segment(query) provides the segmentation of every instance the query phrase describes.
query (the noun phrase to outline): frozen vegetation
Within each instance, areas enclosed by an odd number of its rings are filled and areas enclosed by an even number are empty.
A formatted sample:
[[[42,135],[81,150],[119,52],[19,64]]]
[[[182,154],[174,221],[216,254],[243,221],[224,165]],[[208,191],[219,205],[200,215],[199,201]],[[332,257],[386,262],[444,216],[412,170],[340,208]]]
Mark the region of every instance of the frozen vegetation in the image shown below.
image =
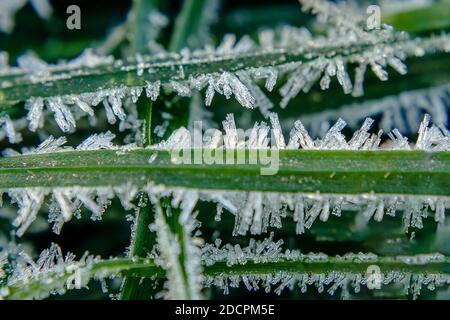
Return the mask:
[[[0,230],[0,299],[38,299],[87,287],[92,279],[99,280],[111,298],[141,298],[136,288],[149,280],[153,283],[143,298],[186,299],[207,299],[211,288],[226,295],[239,288],[281,295],[289,289],[304,294],[311,289],[345,299],[369,289],[394,286],[396,297],[418,298],[421,292],[448,288],[450,258],[436,243],[448,240],[450,161],[450,137],[448,127],[449,86],[447,69],[438,80],[396,92],[365,97],[365,86],[389,85],[391,76],[408,79],[408,63],[431,57],[447,57],[450,51],[450,36],[445,32],[412,34],[382,23],[376,28],[365,27],[365,8],[320,0],[300,0],[300,11],[316,18],[305,26],[282,25],[260,28],[252,35],[223,34],[218,42],[211,26],[221,22],[219,1],[186,1],[174,22],[150,1],[142,8],[136,0],[124,23],[115,28],[104,42],[74,58],[50,63],[30,50],[10,63],[7,52],[0,53],[0,218],[10,220],[12,228]],[[93,221],[106,220],[110,210],[131,221],[130,245],[123,254],[108,258],[86,252],[81,258],[65,252],[54,242],[37,256],[25,235],[50,224],[53,232],[64,238],[65,225],[76,219],[82,224],[87,213]],[[278,174],[268,176],[260,175],[258,163],[178,163],[173,156],[179,151],[232,154],[231,158],[263,152],[276,158]],[[0,3],[0,31],[13,34],[15,14],[29,4],[41,18],[47,19],[53,14],[49,1],[26,0]],[[301,243],[305,236],[338,244],[359,240],[367,251],[341,254],[303,251]],[[301,102],[306,95],[319,95],[326,108],[303,114]],[[392,15],[402,11],[398,4],[380,1],[379,5]],[[420,10],[436,3],[419,4],[410,0],[403,10]],[[167,47],[159,42],[172,22],[174,30]],[[334,102],[336,84],[349,103]],[[107,48],[124,45],[122,56]],[[214,113],[227,107],[223,120]],[[375,265],[380,271],[375,276],[367,271]],[[430,248],[419,242],[429,235]],[[193,23],[192,16],[194,8],[201,17]],[[390,239],[381,239],[380,224]],[[143,21],[149,33],[135,27]],[[120,287],[109,280],[122,278]],[[401,246],[388,252],[397,241]],[[318,165],[307,159],[320,159]],[[34,147],[27,142],[38,141]]]

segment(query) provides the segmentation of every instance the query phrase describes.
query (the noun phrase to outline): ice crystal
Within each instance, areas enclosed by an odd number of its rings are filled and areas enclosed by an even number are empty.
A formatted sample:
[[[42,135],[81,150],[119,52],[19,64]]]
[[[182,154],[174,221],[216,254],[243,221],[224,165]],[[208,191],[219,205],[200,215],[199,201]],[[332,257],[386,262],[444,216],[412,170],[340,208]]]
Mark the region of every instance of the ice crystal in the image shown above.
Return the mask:
[[[376,33],[367,31],[361,27],[359,23],[365,20],[365,17],[357,9],[350,6],[349,5],[345,6],[340,3],[336,3],[324,0],[298,0],[302,6],[302,10],[306,12],[311,12],[317,16],[319,22],[331,24],[339,29],[335,31],[341,32],[344,31],[346,36],[350,39],[355,39],[357,38],[366,39],[372,42],[376,42],[379,37],[389,36],[392,30],[384,25],[382,30]]]
[[[41,188],[30,188],[23,191],[16,189],[10,190],[9,195],[13,202],[17,203],[20,208],[16,218],[13,223],[18,229],[17,233],[20,237],[28,228],[35,219],[38,212],[43,203],[45,196],[51,193],[52,197],[50,208],[49,222],[54,222],[54,226],[53,230],[58,234],[61,229],[63,223],[69,221],[75,213],[78,217],[80,205],[83,205],[92,212],[92,219],[96,220],[100,219],[106,207],[110,203],[110,199],[115,196],[119,197],[124,208],[129,211],[133,206],[129,203],[136,196],[137,188],[127,185],[122,188],[80,188],[76,187],[72,188],[57,188],[53,189]],[[116,149],[126,149],[134,146],[125,146],[120,148],[112,144],[115,135],[109,132],[92,135],[85,140],[75,148],[63,146],[67,141],[65,137],[55,138],[51,135],[35,149],[24,149],[22,154],[28,154],[51,153],[64,151],[85,150]],[[12,153],[11,156],[16,156],[20,153]]]
[[[149,228],[157,233],[157,246],[158,256],[155,262],[165,269],[167,273],[167,281],[165,284],[165,290],[161,294],[167,299],[201,299],[201,286],[203,279],[201,275],[202,270],[201,263],[200,249],[198,247],[200,243],[192,237],[194,229],[197,227],[195,217],[180,222],[183,229],[183,238],[181,239],[171,231],[166,219],[167,219],[158,202],[159,200],[153,198],[156,212],[154,223]],[[185,266],[186,274],[183,274],[181,262]],[[180,256],[183,251],[184,261],[180,262]]]
[[[279,89],[282,99],[280,105],[284,107],[301,92],[307,93],[317,81],[324,90],[330,86],[331,78],[336,77],[344,92],[356,96],[362,95],[364,75],[368,65],[382,81],[387,78],[386,66],[390,66],[401,74],[406,74],[406,67],[402,61],[409,56],[422,56],[427,52],[450,51],[450,43],[448,35],[444,34],[427,38],[410,39],[405,36],[387,31],[375,36],[373,41],[363,51],[350,50],[355,41],[340,34],[314,37],[304,28],[283,27],[272,31],[266,30],[260,35],[261,43],[257,44],[245,36],[236,42],[235,36],[227,35],[216,49],[207,48],[178,54],[164,54],[169,62],[187,63],[200,61],[205,63],[259,50],[263,52],[293,51],[304,54],[305,63],[281,61],[274,66],[268,66],[199,74],[186,76],[183,64],[172,65],[172,69],[178,72],[171,79],[151,81],[143,80],[143,84],[128,88],[121,86],[78,94],[72,94],[46,98],[30,97],[25,105],[29,110],[30,129],[34,131],[42,126],[44,106],[54,113],[56,121],[64,132],[70,132],[75,126],[74,112],[79,110],[91,117],[95,116],[93,107],[103,102],[109,124],[115,123],[117,118],[123,122],[127,116],[123,106],[126,100],[130,100],[135,103],[144,88],[148,97],[155,101],[158,96],[161,88],[173,90],[182,96],[192,96],[193,91],[205,90],[205,105],[210,106],[216,92],[229,98],[233,95],[242,106],[249,108],[259,107],[263,115],[267,116],[273,105],[256,82],[265,78],[265,88],[272,91],[280,75],[287,75],[287,80]],[[54,72],[75,71],[79,68],[87,69],[101,65],[114,65],[126,71],[133,70],[140,74],[146,72],[156,72],[149,57],[137,56],[135,63],[114,60],[108,56],[98,56],[91,50],[86,50],[79,58],[54,65],[47,64],[31,52],[19,58],[19,67],[8,67],[1,69],[3,73],[25,73],[31,82],[49,81],[58,79]],[[355,84],[351,83],[347,68],[347,64],[356,64]],[[365,30],[363,34],[372,34]],[[12,85],[5,82],[6,87]]]
[[[13,1],[3,1],[0,8],[0,30],[4,32],[11,32],[14,26],[14,16],[17,11],[21,9],[21,7],[25,5],[26,1],[24,0],[20,1],[16,1],[12,0]]]
[[[281,218],[286,217],[288,209],[292,212],[294,220],[297,224],[297,232],[301,233],[310,228],[317,219],[327,221],[330,215],[339,215],[343,207],[359,210],[362,214],[359,226],[365,225],[372,217],[381,222],[385,211],[388,215],[394,215],[396,210],[402,211],[406,229],[411,226],[420,228],[422,219],[416,212],[434,212],[436,221],[442,224],[445,218],[445,210],[450,203],[446,197],[371,194],[351,195],[338,195],[311,193],[288,193],[284,194],[256,191],[245,193],[226,191],[215,192],[203,190],[198,191],[180,188],[157,188],[151,183],[144,189],[153,197],[175,195],[172,205],[177,206],[181,203],[182,217],[188,217],[198,200],[213,201],[235,215],[235,223],[234,234],[245,234],[249,231],[254,234],[265,232],[271,227],[281,228]],[[430,124],[430,117],[426,114],[421,124],[416,142],[412,144],[396,129],[389,133],[390,143],[380,146],[382,141],[382,130],[375,134],[369,133],[373,120],[368,117],[348,141],[341,132],[346,123],[340,118],[322,138],[312,139],[301,122],[297,121],[291,131],[287,146],[277,116],[273,112],[269,117],[272,125],[273,139],[272,143],[269,136],[270,128],[265,122],[257,123],[249,132],[248,137],[243,138],[236,126],[233,115],[229,114],[223,124],[225,135],[216,129],[200,143],[206,148],[245,149],[268,148],[270,143],[277,149],[356,150],[421,150],[429,152],[450,150],[450,137],[447,129]],[[45,195],[52,194],[50,221],[55,223],[54,230],[58,232],[65,221],[70,220],[73,215],[78,215],[81,203],[92,212],[94,219],[99,219],[111,199],[115,196],[119,197],[126,210],[133,208],[131,202],[141,190],[127,183],[120,187],[66,188],[30,188],[9,190],[10,195],[19,206],[19,219],[16,223],[22,233],[34,219]],[[191,133],[185,127],[175,130],[167,140],[150,147],[156,151],[161,149],[170,150],[188,149],[194,146]],[[76,150],[117,149],[119,153],[128,148],[136,148],[135,145],[117,147],[110,142],[115,136],[109,132],[93,135],[80,144]],[[66,151],[74,151],[72,147],[63,147],[67,140],[63,137],[56,139],[51,136],[35,149],[24,150],[22,154],[44,153]]]
[[[32,5],[37,14],[42,18],[47,19],[51,16],[52,12],[52,8],[48,0],[5,0],[0,3],[0,31],[4,32],[9,33],[13,30],[14,26],[14,17],[17,11],[18,11],[28,2]]]
[[[448,123],[447,111],[450,105],[450,87],[447,83],[445,85],[424,89],[408,91],[403,92],[397,95],[389,96],[376,100],[370,100],[342,106],[340,109],[321,112],[303,116],[302,121],[309,130],[312,135],[323,135],[329,128],[329,123],[336,120],[340,117],[346,120],[350,128],[355,128],[367,117],[377,117],[381,114],[381,119],[379,125],[384,131],[388,132],[396,127],[403,132],[408,132],[417,131],[419,122],[424,113],[429,113],[435,122],[446,127]],[[286,119],[285,123],[292,122],[292,120]]]
[[[75,120],[71,112],[63,103],[61,98],[57,97],[55,98],[51,98],[47,100],[47,105],[54,114],[55,120],[63,132],[69,132],[75,128]]]
[[[334,194],[302,193],[282,193],[256,192],[242,193],[235,191],[214,191],[202,190],[194,191],[190,189],[166,187],[150,183],[144,190],[154,197],[161,197],[173,195],[177,199],[184,199],[184,208],[188,207],[192,211],[197,200],[216,202],[219,207],[217,212],[221,212],[223,208],[235,215],[235,223],[234,234],[244,235],[249,231],[253,234],[267,233],[268,227],[282,228],[281,219],[292,214],[294,220],[297,224],[297,233],[303,233],[306,229],[310,229],[317,218],[323,221],[327,221],[330,215],[341,216],[341,210],[347,210],[359,212],[368,218],[360,222],[357,227],[363,227],[371,219],[376,208],[377,212],[374,218],[377,221],[382,221],[384,212],[392,217],[397,211],[402,212],[406,230],[409,226],[420,227],[416,222],[425,218],[422,214],[416,221],[406,219],[415,211],[430,214],[434,211],[435,220],[441,224],[445,221],[445,208],[449,208],[450,203],[446,197],[432,196],[421,196],[390,194],[364,194],[356,195]],[[411,207],[409,203],[414,203],[416,207]]]
[[[13,202],[17,203],[19,207],[19,210],[15,219],[12,224],[17,227],[17,236],[22,236],[36,218],[39,210],[42,205],[44,198],[45,193],[40,190],[28,190],[23,192],[19,192],[11,191],[9,194]]]
[[[0,280],[4,278],[6,275],[6,274],[3,268],[7,264],[8,260],[7,261],[8,256],[7,252],[2,252],[4,251],[0,252]]]
[[[25,108],[29,110],[27,117],[27,118],[29,122],[29,129],[32,131],[36,131],[37,128],[41,128],[43,124],[43,111],[44,103],[43,99],[38,97],[39,98],[33,98],[29,99],[26,103]]]
[[[60,247],[52,242],[50,249],[46,249],[41,252],[37,260],[35,260],[22,249],[16,254],[16,258],[12,261],[13,271],[7,278],[6,286],[1,291],[0,297],[9,295],[9,287],[26,288],[30,282],[36,282],[40,284],[40,289],[30,292],[29,298],[42,299],[52,294],[62,294],[71,289],[80,289],[86,287],[90,279],[89,268],[98,258],[91,256],[86,253],[77,261],[72,253],[68,253],[64,256]]]
[[[28,151],[23,152],[23,154],[42,153],[50,153],[69,150],[72,148],[68,147],[64,147],[64,144],[66,144],[67,140],[65,137],[60,137],[55,139],[53,136],[50,136],[40,144],[38,146],[36,149],[32,149]]]
[[[247,196],[224,192],[216,201],[236,215],[235,220],[235,234],[245,235],[249,230],[252,234],[258,234],[267,231],[268,226],[281,228],[281,218],[285,217],[289,208],[293,214],[293,218],[297,225],[297,232],[302,233],[313,225],[317,218],[326,222],[331,214],[339,216],[342,208],[363,212],[365,207],[369,206],[383,204],[377,216],[378,221],[382,219],[381,213],[385,210],[391,212],[396,208],[403,211],[403,216],[407,217],[414,208],[407,207],[408,201],[416,201],[419,210],[426,209],[435,210],[435,216],[441,223],[445,217],[442,213],[442,209],[437,209],[438,203],[448,208],[448,201],[440,198],[414,197],[391,195],[362,195],[354,196],[318,194],[289,194],[251,193]],[[203,196],[208,199],[208,192]],[[407,227],[411,224],[408,220]],[[215,197],[211,197],[213,202]]]
[[[254,108],[255,98],[251,94],[246,86],[234,75],[224,71],[215,83],[215,90],[220,93],[224,95],[228,99],[233,93],[238,101],[242,106],[249,108]]]
[[[440,224],[444,223],[446,208],[450,207],[450,202],[447,197],[402,195],[396,194],[365,194],[355,195],[335,194],[251,192],[247,194],[234,191],[193,190],[188,189],[168,187],[149,183],[146,187],[140,190],[128,184],[118,187],[80,187],[48,189],[48,188],[11,189],[8,194],[19,207],[19,212],[14,223],[18,228],[17,234],[22,235],[34,220],[43,202],[44,196],[53,193],[49,221],[55,223],[54,231],[59,232],[64,222],[69,220],[74,214],[78,215],[81,204],[92,212],[92,219],[96,220],[100,218],[114,196],[119,196],[125,209],[129,210],[133,207],[130,203],[140,191],[144,191],[154,198],[158,198],[170,196],[174,197],[172,204],[182,209],[182,221],[188,223],[189,217],[198,201],[213,201],[220,207],[219,213],[224,208],[235,216],[235,223],[234,234],[244,235],[249,231],[253,234],[267,233],[268,227],[282,228],[281,219],[287,216],[292,216],[297,225],[296,230],[299,234],[304,233],[306,229],[310,229],[317,219],[327,221],[330,215],[340,216],[342,209],[359,212],[362,219],[358,218],[356,227],[360,228],[365,226],[372,218],[380,222],[385,214],[392,216],[397,212],[402,212],[406,230],[410,227],[421,228],[421,221],[433,212],[435,220]],[[421,214],[416,216],[416,212]]]
[[[92,135],[85,140],[79,145],[78,145],[76,149],[79,150],[92,150],[107,149],[111,149],[115,148],[111,141],[115,138],[115,135],[108,131],[109,132],[98,134],[96,134]]]
[[[106,56],[98,55],[94,50],[87,48],[77,57],[69,61],[62,60],[55,64],[50,64],[38,57],[36,53],[32,51],[28,51],[17,58],[17,66],[8,66],[5,70],[1,70],[5,73],[18,74],[25,74],[32,83],[41,82],[44,80],[48,80],[52,79],[51,72],[72,71],[81,68],[90,68],[105,65],[110,65],[114,63],[114,60],[112,56]]]
[[[15,126],[13,122],[10,118],[9,116],[1,116],[0,119],[0,127],[3,131],[0,131],[0,141],[4,139],[3,138],[5,135],[8,139],[9,143],[13,144],[15,143],[19,143],[23,140],[21,134],[16,131]]]
[[[27,117],[29,124],[29,130],[34,131],[43,126],[43,118],[44,106],[48,108],[54,115],[55,120],[63,132],[70,132],[74,130],[76,126],[76,120],[79,116],[75,117],[74,114],[85,114],[95,118],[93,106],[97,106],[101,101],[105,110],[107,119],[110,124],[116,123],[118,117],[122,127],[133,118],[133,114],[128,99],[135,103],[142,92],[142,88],[138,87],[127,88],[100,90],[95,93],[87,93],[79,95],[68,95],[59,97],[41,98],[31,98],[27,100],[26,107],[29,111]],[[156,99],[158,92],[153,89],[150,96],[152,99]],[[147,86],[147,94],[149,94],[149,90]]]
[[[154,101],[158,98],[160,90],[160,85],[161,85],[159,81],[154,82],[156,83],[151,83],[147,81],[146,84],[145,88],[147,97],[148,97],[153,101]]]
[[[226,133],[224,137],[224,144],[225,148],[230,149],[234,149],[238,147],[239,138],[237,132],[233,114],[228,114],[225,121],[222,122],[224,129]]]
[[[281,127],[276,113],[270,113],[269,116],[271,123],[276,146],[279,149],[284,149],[286,146]]]
[[[255,102],[255,106],[257,106],[263,115],[267,117],[269,110],[273,108],[273,104],[260,88],[257,84],[256,85],[248,74],[244,72],[238,73],[239,78],[243,84],[247,87],[250,93],[254,98]],[[273,87],[275,80],[271,79],[268,85],[271,90]]]
[[[220,239],[217,239],[214,244],[206,244],[202,249],[202,261],[207,266],[213,265],[218,262],[224,262],[230,267],[237,264],[245,265],[247,262],[260,263],[275,262],[279,260],[287,259],[290,260],[300,258],[300,251],[290,251],[282,252],[283,239],[273,243],[274,234],[272,232],[269,237],[263,240],[259,241],[251,238],[248,246],[243,248],[238,244],[235,245],[227,244],[220,247],[221,243]]]
[[[270,129],[265,122],[260,122],[262,123],[255,123],[255,124],[252,129],[250,135],[248,139],[247,146],[248,149],[264,149],[268,148],[270,139],[269,137],[269,133]]]
[[[105,187],[101,188],[88,188],[76,187],[74,188],[58,188],[51,190],[52,195],[49,212],[49,222],[53,224],[53,231],[58,234],[65,223],[71,219],[73,215],[80,217],[80,207],[82,205],[92,213],[91,219],[95,220],[99,220],[112,199],[115,195],[119,197],[120,193],[115,194],[115,189],[117,192],[117,188],[109,188]],[[129,209],[126,203],[121,203],[128,209]],[[133,194],[133,189],[131,189],[129,194]],[[48,193],[50,191],[43,189]],[[128,187],[126,184],[124,188]]]
[[[166,298],[177,298],[182,297],[199,298],[198,294],[202,287],[216,286],[228,295],[230,288],[237,288],[242,283],[249,290],[263,290],[267,293],[272,292],[280,294],[285,290],[293,290],[297,288],[302,293],[306,293],[309,287],[315,287],[319,293],[326,292],[332,296],[339,290],[346,295],[351,291],[358,293],[363,286],[371,289],[378,288],[373,282],[378,280],[380,286],[395,284],[403,286],[406,294],[411,294],[414,299],[419,296],[423,287],[432,290],[450,284],[450,276],[444,273],[434,272],[413,272],[414,267],[446,263],[448,258],[438,253],[422,254],[407,256],[380,257],[371,253],[347,253],[343,255],[331,256],[321,253],[302,253],[296,250],[285,250],[281,248],[283,240],[273,241],[273,234],[263,240],[250,239],[247,247],[230,244],[221,245],[222,240],[218,239],[212,244],[204,245],[201,250],[194,244],[195,251],[187,253],[194,255],[197,262],[184,261],[196,266],[194,270],[187,265],[187,282],[178,282],[184,281],[179,258],[179,243],[163,220],[156,220],[151,228],[158,233],[158,246],[163,246],[166,252],[151,254],[155,261],[166,269],[168,282],[164,294]],[[86,286],[91,278],[103,279],[106,275],[111,274],[111,270],[104,272],[92,272],[94,264],[101,261],[99,258],[85,254],[77,261],[71,252],[64,256],[58,245],[52,244],[50,248],[42,251],[37,260],[33,259],[19,247],[9,261],[8,251],[1,253],[0,266],[11,262],[14,272],[6,277],[6,284],[0,291],[0,297],[8,297],[11,288],[26,288],[31,283],[40,283],[40,289],[25,291],[28,297],[37,298],[44,298],[51,294],[62,294],[71,289],[80,289]],[[207,267],[224,262],[229,269],[219,274],[198,277],[201,270],[200,263]],[[302,264],[307,269],[303,271],[275,270],[265,267],[281,261],[285,263]],[[252,264],[256,270],[246,271],[233,272],[232,266]],[[316,271],[315,266],[320,267],[331,262],[335,262],[336,270]],[[372,265],[381,266],[380,272],[375,280],[367,267]],[[185,256],[186,260],[194,257]],[[195,281],[191,278],[195,274]]]

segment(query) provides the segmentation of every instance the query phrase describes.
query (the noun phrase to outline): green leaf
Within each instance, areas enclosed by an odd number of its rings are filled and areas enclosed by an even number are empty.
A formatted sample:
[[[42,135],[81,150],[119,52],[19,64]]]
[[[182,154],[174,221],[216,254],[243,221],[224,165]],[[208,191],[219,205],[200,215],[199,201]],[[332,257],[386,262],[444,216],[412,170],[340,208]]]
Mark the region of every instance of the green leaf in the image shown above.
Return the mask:
[[[105,260],[96,261],[86,266],[82,266],[78,268],[80,274],[85,284],[91,279],[100,278],[106,278],[113,275],[123,274],[124,275],[132,275],[141,274],[145,268],[145,272],[154,276],[163,276],[164,272],[149,259],[109,259]],[[77,269],[71,268],[62,272],[43,274],[32,281],[24,283],[20,282],[8,287],[2,289],[6,291],[5,299],[20,300],[27,299],[44,298],[48,296],[56,290],[67,290],[67,283],[70,277],[74,275]]]
[[[139,209],[137,210],[132,232],[130,248],[129,249],[129,255],[132,257],[145,257],[152,249],[155,242],[155,235],[150,231],[149,226],[153,219],[153,215],[154,213],[151,205],[149,205],[148,197],[143,194],[141,201],[142,202]],[[125,277],[123,281],[123,285],[120,296],[120,299],[125,300],[130,300],[147,299],[152,296],[153,290],[152,291],[153,283],[151,280],[147,279],[143,281],[141,278],[133,277]]]
[[[117,61],[111,65],[104,65],[88,68],[52,71],[49,75],[37,82],[30,80],[29,74],[18,73],[2,75],[0,81],[3,85],[0,89],[0,109],[4,104],[25,100],[31,97],[48,97],[93,92],[102,89],[139,86],[144,87],[146,81],[166,83],[173,81],[187,80],[191,77],[195,78],[204,75],[209,75],[225,71],[232,72],[252,68],[287,65],[291,62],[304,62],[311,61],[324,54],[329,58],[362,52],[372,48],[379,44],[364,43],[351,47],[336,45],[332,44],[317,48],[289,48],[270,51],[258,50],[246,53],[229,53],[213,58],[192,58],[184,60],[169,58],[162,59],[149,56],[143,56],[143,62],[136,64]],[[401,40],[392,40],[395,45],[401,45]],[[145,70],[142,75],[138,75],[138,69]]]
[[[393,25],[395,28],[409,32],[413,32],[417,33],[422,32],[428,32],[437,30],[450,29],[450,1],[446,0],[441,1],[433,1],[432,3],[421,8],[406,10],[393,14],[384,16],[382,14],[382,23]]]
[[[378,78],[371,74],[367,75],[364,84],[364,96],[360,97],[354,97],[343,94],[342,89],[337,84],[332,86],[326,91],[321,90],[318,86],[314,88],[307,94],[300,94],[289,103],[293,107],[281,110],[282,114],[296,116],[302,114],[320,113],[320,112],[333,109],[338,113],[340,107],[347,106],[356,103],[362,103],[366,101],[382,99],[389,96],[394,96],[408,91],[429,88],[435,86],[442,85],[450,83],[450,55],[445,55],[434,54],[419,58],[412,58],[407,60],[408,69],[408,73],[403,76],[390,71],[389,78],[386,82],[380,82]]]
[[[187,0],[183,2],[183,6],[175,21],[174,30],[169,46],[169,50],[172,51],[177,52],[186,47],[199,47],[202,43],[201,36],[202,28],[208,28],[204,25],[205,21],[206,15],[210,15],[215,14],[206,10],[209,0]]]
[[[262,6],[244,7],[240,7],[225,14],[221,21],[220,26],[224,25],[224,29],[237,33],[245,32],[249,34],[261,26],[276,26],[281,24],[304,25],[311,22],[310,17],[301,12],[296,4],[281,3],[276,5],[269,4]],[[391,13],[387,12],[381,12],[382,23],[388,24],[399,30],[410,32],[420,33],[434,31],[439,31],[450,28],[450,2],[446,0],[433,1],[415,9],[408,9],[408,6],[399,11]],[[364,3],[361,6],[361,11],[365,10]]]
[[[129,21],[129,30],[131,39],[132,49],[134,53],[148,53],[148,44],[150,40],[148,37],[149,31],[152,26],[149,17],[150,12],[157,9],[158,0],[133,0],[132,13],[131,11],[132,16]]]
[[[0,189],[42,187],[50,188],[78,186],[88,187],[105,186],[118,186],[129,182],[137,186],[144,186],[150,181],[160,184],[192,188],[288,192],[310,192],[351,194],[360,193],[383,193],[429,195],[449,195],[450,185],[450,152],[394,151],[335,151],[279,150],[279,172],[275,175],[260,175],[261,165],[219,164],[209,165],[203,164],[174,164],[168,151],[144,149],[134,149],[126,151],[111,150],[64,152],[18,156],[0,158]],[[187,150],[187,155],[197,152],[197,156],[201,156],[202,150]],[[149,164],[150,157],[156,153],[158,157]],[[248,159],[248,151],[241,151],[244,156]]]
[[[383,275],[395,272],[409,276],[417,274],[440,275],[450,275],[450,258],[446,256],[429,254],[431,255],[373,257],[365,261],[355,258],[354,260],[322,255],[320,259],[314,259],[308,255],[290,260],[284,259],[279,259],[275,261],[260,262],[249,260],[239,265],[228,265],[224,262],[217,262],[212,265],[205,265],[203,274],[207,277],[235,277],[275,275],[280,273],[285,275],[294,274],[324,275],[332,272],[352,274],[366,274],[369,266],[378,266]],[[100,279],[118,275],[118,274],[142,278],[164,278],[165,272],[157,266],[150,259],[135,258],[131,259],[120,259],[98,260],[87,266],[78,267],[78,272],[82,275],[84,283],[88,283],[89,279]],[[66,285],[70,277],[74,275],[76,269],[72,268],[59,273],[45,273],[26,283],[18,282],[13,285],[2,288],[3,299],[23,299],[44,298],[57,290],[67,291]]]

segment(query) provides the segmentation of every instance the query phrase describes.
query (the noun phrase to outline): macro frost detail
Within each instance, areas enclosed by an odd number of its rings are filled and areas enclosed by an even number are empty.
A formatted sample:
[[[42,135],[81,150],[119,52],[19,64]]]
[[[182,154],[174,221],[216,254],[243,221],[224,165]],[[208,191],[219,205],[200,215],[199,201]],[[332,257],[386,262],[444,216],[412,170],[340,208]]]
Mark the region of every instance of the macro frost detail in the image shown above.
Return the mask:
[[[450,201],[449,61],[450,43],[447,1],[377,1],[370,5],[345,1],[296,0],[292,4],[269,1],[263,5],[226,3],[218,0],[186,1],[177,4],[147,0],[131,1],[129,10],[113,2],[102,10],[81,5],[82,29],[63,31],[56,22],[66,19],[62,3],[52,8],[48,0],[3,1],[0,6],[0,86],[0,299],[45,299],[54,295],[72,294],[115,299],[169,299],[182,300],[216,298],[225,295],[240,299],[251,291],[265,292],[269,298],[315,298],[330,294],[333,299],[410,298],[447,298],[450,282],[448,246]],[[45,25],[45,30],[31,18],[30,26],[22,21],[30,15]]]

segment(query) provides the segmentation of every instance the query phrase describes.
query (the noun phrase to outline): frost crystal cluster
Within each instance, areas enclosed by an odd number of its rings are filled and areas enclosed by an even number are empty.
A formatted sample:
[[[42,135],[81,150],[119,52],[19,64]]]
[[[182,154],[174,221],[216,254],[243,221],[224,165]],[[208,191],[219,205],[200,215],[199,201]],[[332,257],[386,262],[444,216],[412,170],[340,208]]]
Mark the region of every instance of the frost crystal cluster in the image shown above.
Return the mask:
[[[15,24],[14,17],[17,11],[18,11],[25,5],[29,2],[33,7],[37,14],[42,18],[46,19],[50,18],[52,12],[52,8],[48,0],[5,0],[0,3],[0,31],[4,32],[9,33],[13,30]]]
[[[286,26],[273,30],[264,30],[259,33],[258,43],[245,36],[238,41],[234,35],[227,34],[216,48],[208,47],[191,51],[187,49],[178,54],[172,53],[162,53],[164,60],[138,55],[131,62],[113,59],[109,56],[101,56],[88,49],[79,58],[51,66],[31,53],[19,57],[17,67],[0,67],[0,74],[11,75],[12,80],[3,82],[2,87],[7,89],[13,87],[15,82],[28,81],[37,88],[41,82],[53,86],[61,79],[77,75],[86,76],[108,67],[121,72],[137,73],[132,85],[108,85],[92,91],[75,94],[60,92],[47,96],[32,95],[26,102],[30,131],[43,127],[43,110],[50,111],[63,132],[69,132],[75,129],[77,119],[84,115],[95,116],[93,107],[103,104],[108,122],[113,125],[117,120],[124,121],[128,113],[125,104],[136,103],[143,90],[152,101],[158,98],[161,85],[166,93],[172,91],[183,97],[191,97],[194,91],[204,91],[206,106],[210,106],[216,93],[228,99],[233,96],[245,108],[259,107],[263,115],[267,115],[274,105],[257,83],[261,80],[265,80],[265,90],[272,91],[276,85],[282,98],[279,106],[283,108],[301,92],[308,93],[315,84],[319,83],[322,90],[329,89],[333,77],[342,86],[344,93],[358,97],[363,95],[363,84],[367,67],[382,81],[388,80],[387,66],[404,76],[408,70],[403,61],[408,57],[421,57],[427,53],[450,52],[450,40],[447,34],[425,38],[410,39],[406,34],[395,32],[386,26],[379,30],[367,31],[343,18],[330,19],[338,25],[338,31],[322,36],[312,36],[307,29]],[[238,63],[229,70],[215,69],[214,65],[223,60],[239,60],[240,56],[254,57],[255,65],[243,69]],[[317,5],[323,1],[306,1],[304,8],[331,18],[339,12],[330,7]],[[348,64],[356,65],[353,83],[348,70]],[[195,71],[195,64],[200,70],[212,64],[211,72]],[[265,62],[265,57],[271,55],[278,57],[275,62]],[[284,84],[279,82],[278,78],[286,79]],[[161,72],[171,75],[161,77]],[[160,21],[159,17],[151,21]],[[354,50],[354,45],[361,49]],[[185,73],[192,68],[193,72]]]
[[[118,196],[123,206],[127,211],[134,206],[130,202],[141,192],[146,192],[153,198],[174,197],[173,205],[182,208],[182,217],[188,217],[199,199],[214,202],[235,215],[235,227],[233,233],[244,235],[249,231],[253,234],[267,233],[268,227],[282,228],[281,219],[286,217],[288,210],[297,224],[296,231],[299,235],[311,227],[316,219],[327,221],[330,215],[340,216],[343,209],[360,209],[360,217],[358,224],[366,224],[371,218],[380,222],[386,214],[394,217],[398,210],[402,211],[405,231],[411,226],[421,228],[423,224],[422,220],[434,211],[434,220],[443,225],[446,209],[450,204],[447,197],[394,194],[376,194],[372,193],[358,195],[307,193],[247,192],[200,190],[168,187],[149,181],[144,189],[135,187],[131,179],[127,184],[114,187],[103,187],[13,188],[7,191],[13,202],[17,203],[19,210],[17,217],[14,221],[18,235],[22,235],[35,219],[43,203],[45,196],[51,195],[49,219],[54,225],[53,230],[58,234],[64,222],[71,220],[73,216],[79,217],[81,205],[91,211],[93,220],[99,220],[113,197]],[[286,144],[276,113],[270,114],[271,128],[264,122],[255,124],[247,140],[239,137],[233,115],[229,114],[223,124],[226,135],[217,130],[203,143],[204,148],[246,149],[273,148],[280,150],[361,150],[420,150],[428,152],[450,151],[450,138],[448,130],[434,125],[430,126],[430,117],[426,114],[420,126],[416,142],[412,145],[396,128],[388,134],[389,139],[382,143],[382,130],[375,134],[368,133],[373,121],[369,117],[348,141],[341,132],[345,125],[343,120],[339,119],[322,138],[312,139],[300,121],[296,121]],[[24,150],[23,155],[29,155],[48,153],[71,152],[106,149],[121,152],[141,149],[133,145],[120,147],[113,145],[114,134],[108,133],[92,135],[75,148],[65,147],[66,139],[62,137],[57,139],[51,136],[33,150]],[[186,128],[179,128],[167,140],[148,148],[154,151],[152,162],[157,159],[157,151],[192,148],[191,133]],[[22,155],[11,150],[8,155],[17,157]],[[220,220],[220,211],[215,218]],[[271,129],[272,139],[269,135]]]
[[[178,5],[147,0],[133,1],[127,14],[116,14],[117,3],[105,10],[123,18],[114,25],[105,26],[106,37],[101,39],[89,25],[104,25],[83,12],[82,28],[67,39],[56,24],[49,38],[24,50],[22,18],[31,7],[41,18],[62,21],[66,18],[46,0],[0,1],[0,38],[5,40],[0,55],[0,299],[43,299],[72,290],[89,289],[97,296],[119,299],[202,299],[224,295],[239,299],[250,291],[263,291],[271,297],[315,298],[324,292],[336,298],[447,298],[450,282],[450,257],[448,253],[450,198],[449,64],[450,43],[447,1],[376,1],[383,14],[379,24],[372,26],[369,7],[352,1],[296,0],[298,15],[286,12],[287,5],[274,2],[246,8],[232,8],[219,1],[185,1]],[[58,237],[68,248],[44,241]],[[438,15],[432,23],[426,20],[430,13]]]

